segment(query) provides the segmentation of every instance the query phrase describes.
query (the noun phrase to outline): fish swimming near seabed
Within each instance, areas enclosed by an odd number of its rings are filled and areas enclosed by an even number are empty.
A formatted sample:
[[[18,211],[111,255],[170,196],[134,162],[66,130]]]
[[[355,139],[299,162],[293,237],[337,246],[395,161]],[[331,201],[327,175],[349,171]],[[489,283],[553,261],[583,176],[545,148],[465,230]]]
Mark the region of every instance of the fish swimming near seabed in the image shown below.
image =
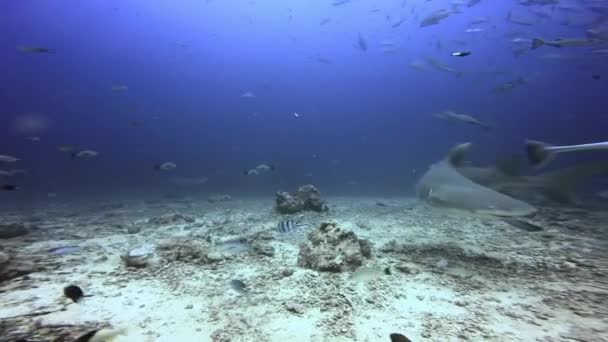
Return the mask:
[[[49,249],[48,252],[49,253],[53,255],[62,255],[76,253],[80,251],[82,249],[78,246],[59,246],[61,247],[57,247]]]
[[[306,228],[308,225],[300,223],[299,221],[289,220],[285,220],[280,222],[277,224],[277,230],[282,233],[287,233],[295,231],[304,228]]]
[[[349,276],[349,280],[357,282],[365,282],[377,279],[382,277],[387,276],[392,274],[391,269],[388,267],[383,268],[377,267],[359,267]]]
[[[608,150],[608,141],[602,142],[584,144],[563,146],[554,146],[540,141],[530,140],[526,140],[526,149],[528,160],[531,166],[537,169],[544,167],[554,159],[558,153],[579,151],[602,150]]]

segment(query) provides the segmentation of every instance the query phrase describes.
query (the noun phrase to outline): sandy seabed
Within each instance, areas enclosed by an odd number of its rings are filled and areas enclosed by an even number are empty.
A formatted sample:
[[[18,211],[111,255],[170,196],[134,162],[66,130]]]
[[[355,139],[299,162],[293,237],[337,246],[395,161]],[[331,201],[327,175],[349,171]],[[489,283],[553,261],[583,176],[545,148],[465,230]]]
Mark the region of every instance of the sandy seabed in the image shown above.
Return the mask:
[[[543,209],[532,220],[545,230],[527,233],[496,218],[430,208],[411,198],[351,197],[329,197],[330,212],[282,216],[273,211],[273,198],[237,198],[212,204],[205,199],[183,198],[152,201],[122,201],[80,205],[56,203],[31,212],[2,212],[2,222],[28,222],[29,234],[0,241],[0,249],[14,261],[25,262],[31,270],[0,283],[0,341],[41,341],[58,339],[67,341],[98,327],[125,327],[127,332],[115,341],[388,341],[390,333],[400,333],[415,341],[608,341],[608,211],[575,208]],[[390,274],[360,279],[352,277],[350,272],[328,273],[298,267],[299,246],[321,222],[334,222],[373,244],[372,257],[365,266],[391,269]],[[137,246],[159,244],[168,241],[208,241],[213,251],[203,259],[177,257],[153,267],[135,268],[125,266],[124,254]],[[309,226],[288,234],[276,231],[277,223],[288,218],[300,220]],[[78,284],[88,296],[75,303],[63,296],[64,285]],[[252,237],[264,234],[263,241],[254,246],[224,243],[235,237]],[[248,294],[239,293],[229,285],[234,278],[247,284]],[[75,246],[80,248],[64,253],[52,252],[54,247]]]

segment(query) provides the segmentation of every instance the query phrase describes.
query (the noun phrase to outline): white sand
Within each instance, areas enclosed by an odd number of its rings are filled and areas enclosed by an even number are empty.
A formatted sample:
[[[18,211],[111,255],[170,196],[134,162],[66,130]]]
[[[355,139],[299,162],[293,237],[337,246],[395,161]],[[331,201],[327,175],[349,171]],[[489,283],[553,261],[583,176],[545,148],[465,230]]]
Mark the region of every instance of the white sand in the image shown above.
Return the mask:
[[[249,233],[274,227],[283,217],[272,212],[272,198],[236,200],[213,204],[202,201],[166,202],[150,206],[140,203],[129,203],[122,208],[105,211],[77,211],[71,218],[45,209],[38,212],[50,237],[61,226],[57,239],[23,243],[16,239],[1,241],[6,250],[19,245],[19,256],[42,255],[51,247],[70,245],[82,246],[81,252],[60,256],[46,255],[58,268],[30,274],[36,287],[20,286],[21,278],[1,284],[0,318],[59,308],[69,301],[62,296],[63,286],[76,283],[92,296],[67,306],[67,310],[38,317],[45,324],[107,323],[130,329],[119,341],[213,341],[212,335],[230,337],[234,341],[389,341],[389,333],[400,332],[414,341],[569,341],[573,338],[586,341],[608,341],[608,310],[599,308],[606,300],[595,307],[579,301],[578,308],[571,301],[593,295],[606,299],[608,291],[587,286],[594,281],[588,270],[567,261],[566,257],[585,258],[575,253],[593,249],[588,239],[558,227],[548,226],[543,232],[531,233],[521,231],[495,219],[475,217],[466,213],[445,212],[418,205],[409,198],[328,198],[332,210],[326,214],[304,214],[302,220],[315,223],[331,220],[372,242],[374,258],[368,264],[392,267],[392,274],[367,282],[354,282],[345,274],[325,274],[297,267],[298,242],[305,238],[305,233],[276,236],[269,244],[275,248],[274,257],[246,254],[214,264],[176,262],[155,272],[126,268],[120,256],[133,246],[179,236],[198,239],[213,228],[228,235],[239,231]],[[143,223],[147,218],[173,212],[192,214],[197,222],[158,227]],[[413,254],[378,250],[392,240],[408,246],[434,245],[435,249],[419,249]],[[231,279],[244,279],[251,291],[249,297],[240,296],[227,285]],[[141,222],[142,232],[127,235],[125,227],[113,227],[117,223]],[[522,274],[515,275],[499,262],[512,263]],[[449,262],[444,270],[435,265],[443,257]],[[285,268],[295,272],[288,277],[278,276]],[[397,205],[378,207],[376,201]],[[473,259],[457,254],[453,251],[463,251]],[[397,270],[404,267],[410,270],[410,274]]]

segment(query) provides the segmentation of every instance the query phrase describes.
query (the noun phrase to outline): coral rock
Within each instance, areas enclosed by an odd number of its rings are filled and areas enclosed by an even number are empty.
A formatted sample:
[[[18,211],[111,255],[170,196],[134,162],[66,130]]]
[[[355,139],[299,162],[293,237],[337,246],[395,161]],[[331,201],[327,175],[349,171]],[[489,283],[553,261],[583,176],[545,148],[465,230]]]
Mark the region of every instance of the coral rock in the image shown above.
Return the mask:
[[[295,196],[292,195],[287,192],[278,192],[276,200],[276,208],[279,213],[286,214],[291,214],[303,211],[310,211],[323,212],[328,210],[327,206],[321,198],[321,194],[319,190],[312,185],[308,184],[300,187]]]
[[[333,272],[353,271],[364,264],[365,259],[371,258],[371,246],[368,240],[358,238],[354,232],[343,230],[334,223],[323,223],[319,228],[308,234],[307,241],[300,246],[300,250],[298,258],[298,265],[305,268],[313,269],[318,271]]]
[[[160,260],[155,250],[156,250],[155,246],[151,244],[144,244],[132,249],[125,254],[123,258],[127,267],[141,268],[150,267],[155,267],[160,264]]]

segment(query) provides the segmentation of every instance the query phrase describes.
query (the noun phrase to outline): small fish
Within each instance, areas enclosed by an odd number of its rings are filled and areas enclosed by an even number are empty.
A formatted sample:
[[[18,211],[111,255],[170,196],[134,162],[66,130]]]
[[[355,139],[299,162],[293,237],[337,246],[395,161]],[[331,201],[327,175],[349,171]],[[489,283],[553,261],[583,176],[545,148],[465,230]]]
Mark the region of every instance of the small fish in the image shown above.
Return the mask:
[[[367,44],[365,40],[361,34],[362,33],[358,33],[358,41],[357,41],[359,49],[365,52],[366,50],[367,52]]]
[[[530,165],[537,169],[544,167],[556,157],[558,153],[597,150],[608,150],[608,141],[604,142],[564,146],[554,146],[540,141],[530,140],[526,140],[526,148],[528,160]]]
[[[425,27],[438,24],[443,20],[450,16],[450,15],[454,13],[454,12],[448,10],[442,9],[441,9],[432,13],[426,17],[422,20],[419,26],[421,27]]]
[[[600,80],[601,78],[601,76],[597,74],[595,74],[591,76],[593,80]]]
[[[23,52],[34,53],[54,53],[56,49],[52,49],[41,47],[21,46],[19,46],[18,49],[19,50]]]
[[[468,124],[475,125],[487,130],[491,128],[491,126],[469,115],[465,114],[458,114],[452,111],[445,111],[438,113],[436,113],[435,116],[442,119],[450,121],[456,121],[463,122]]]
[[[111,91],[121,92],[126,91],[128,90],[128,86],[120,84],[116,84],[118,85],[112,85],[111,89],[113,90]]]
[[[389,267],[384,268],[374,267],[358,267],[349,277],[350,280],[355,281],[360,281],[364,282],[374,280],[384,276],[391,275],[392,273]]]
[[[318,24],[321,26],[323,26],[331,22],[331,18],[325,18]]]
[[[3,191],[15,191],[19,190],[19,187],[15,185],[10,184],[6,184],[1,186],[0,185],[0,190]]]
[[[263,163],[258,165],[257,165],[255,169],[259,171],[258,172],[262,173],[276,170],[274,165],[268,165]]]
[[[293,114],[295,118],[299,118],[300,116],[300,114],[296,112],[293,113]]]
[[[246,284],[242,281],[237,279],[234,279],[230,281],[230,287],[235,291],[241,295],[245,295],[249,294],[249,291]]]
[[[412,341],[405,336],[401,334],[397,333],[393,333],[389,335],[390,339],[391,342],[410,342]]]
[[[5,163],[13,163],[18,161],[19,159],[15,157],[8,155],[0,155],[0,164]]]
[[[4,170],[0,170],[0,177],[8,177],[12,176],[12,173],[8,171]]]
[[[588,29],[585,33],[586,33],[587,38],[592,39],[596,39],[606,41],[608,41],[608,27],[605,27],[601,29],[597,28]]]
[[[554,5],[559,3],[559,0],[520,0],[519,3],[521,5]]]
[[[337,0],[332,3],[333,6],[338,6],[346,4],[350,2],[352,0]]]
[[[241,95],[241,98],[256,98],[255,92],[254,94],[252,91],[247,91],[245,92]]]
[[[522,77],[519,78],[515,80],[508,81],[492,89],[492,93],[498,94],[505,93],[511,91],[516,88],[527,83],[526,82]]]
[[[80,251],[82,249],[78,246],[61,246],[59,247],[52,248],[47,251],[47,252],[54,255],[62,255],[76,253]]]
[[[470,23],[474,25],[484,24],[485,23],[489,22],[489,18],[487,17],[480,17],[472,19]]]
[[[244,175],[249,176],[255,176],[266,173],[271,171],[275,171],[276,168],[273,164],[269,165],[263,163],[258,165],[254,168],[249,170],[245,169],[243,172]]]
[[[27,174],[27,171],[22,169],[13,169],[8,171],[9,175],[12,176],[23,174]]]
[[[287,233],[303,228],[307,227],[307,225],[299,223],[299,221],[289,220],[285,220],[280,222],[277,224],[277,230],[282,233]]]
[[[532,41],[531,48],[533,50],[546,45],[554,47],[584,47],[588,46],[597,45],[598,43],[602,43],[602,41],[597,39],[580,39],[574,38],[566,39],[546,40],[539,38],[534,38]]]
[[[260,174],[259,171],[254,168],[255,169],[245,169],[243,170],[243,174],[246,176],[258,176]]]
[[[469,28],[465,30],[465,33],[479,33],[484,32],[484,29],[482,28]]]
[[[400,19],[400,20],[396,22],[391,25],[392,28],[397,28],[403,24],[406,20],[407,19],[404,18]]]
[[[508,22],[520,25],[527,26],[531,26],[535,24],[535,21],[522,17],[514,15],[513,11],[509,11],[508,15],[507,15],[506,19]]]
[[[467,7],[469,7],[469,8],[474,6],[478,4],[482,0],[469,0],[467,3]]]
[[[166,162],[165,162],[154,165],[154,169],[158,171],[170,171],[176,169],[177,165],[174,162],[168,161]]]
[[[63,145],[58,148],[59,150],[60,151],[66,153],[70,153],[74,152],[77,148],[75,145],[71,145],[67,144],[69,145]]]
[[[435,68],[439,70],[455,74],[458,77],[462,76],[463,72],[454,68],[444,65],[439,62],[438,61],[431,58],[427,58],[428,63]]]
[[[397,207],[397,205],[396,204],[381,202],[376,202],[376,206],[387,207]]]
[[[26,139],[33,142],[40,142],[41,140],[41,138],[37,136],[30,136],[32,137],[27,137]]]
[[[333,63],[329,60],[325,58],[321,57],[317,57],[316,60],[318,62],[322,64],[326,64],[329,65]]]
[[[452,56],[459,57],[463,57],[471,55],[472,52],[468,51],[459,51],[451,53]]]
[[[71,153],[71,158],[74,159],[88,159],[96,157],[99,153],[97,151],[91,150],[79,150],[81,151]]]

